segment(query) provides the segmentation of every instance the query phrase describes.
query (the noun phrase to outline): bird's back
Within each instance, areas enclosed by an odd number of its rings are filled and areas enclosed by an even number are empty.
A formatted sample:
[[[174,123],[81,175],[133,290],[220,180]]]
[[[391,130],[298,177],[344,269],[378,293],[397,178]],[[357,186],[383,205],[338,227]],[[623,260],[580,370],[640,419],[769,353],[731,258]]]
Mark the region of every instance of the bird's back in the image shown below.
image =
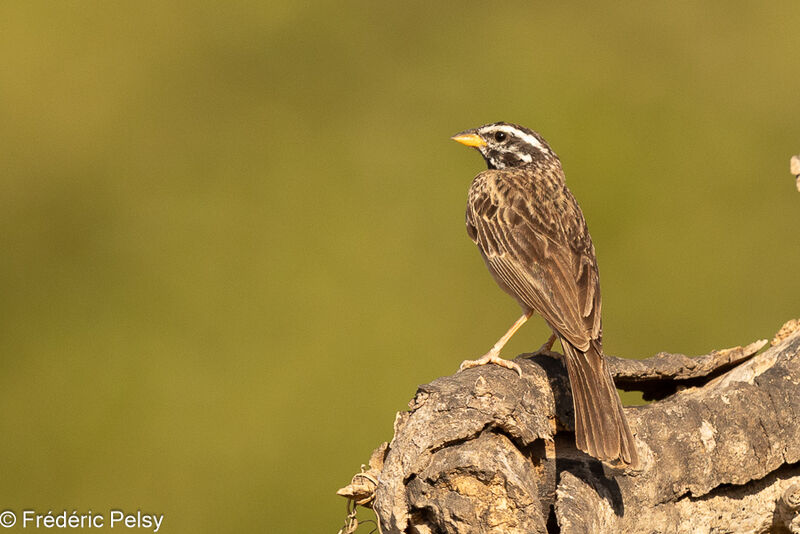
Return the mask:
[[[574,197],[566,186],[560,166],[527,165],[508,169],[483,171],[475,177],[469,191],[466,218],[467,231],[478,247],[490,271],[500,286],[518,301],[524,309],[531,309],[542,315],[554,329],[566,337],[577,347],[585,349],[591,341],[601,341],[601,309],[599,279],[594,249],[583,215]]]

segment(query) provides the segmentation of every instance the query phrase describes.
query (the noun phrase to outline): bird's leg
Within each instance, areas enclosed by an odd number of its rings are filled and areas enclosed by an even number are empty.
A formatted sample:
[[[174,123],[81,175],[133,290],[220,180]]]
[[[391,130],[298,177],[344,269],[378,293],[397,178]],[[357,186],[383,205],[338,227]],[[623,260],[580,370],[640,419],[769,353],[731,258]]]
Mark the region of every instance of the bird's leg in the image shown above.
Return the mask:
[[[493,363],[509,369],[514,370],[522,377],[522,371],[518,364],[514,362],[500,358],[499,354],[501,350],[514,334],[532,315],[534,311],[529,311],[522,315],[485,355],[476,360],[465,360],[460,366],[459,371],[469,368],[484,365],[489,363]]]
[[[548,339],[540,348],[533,352],[533,356],[541,355],[545,355],[550,353],[555,342],[557,338],[556,334],[552,333]]]

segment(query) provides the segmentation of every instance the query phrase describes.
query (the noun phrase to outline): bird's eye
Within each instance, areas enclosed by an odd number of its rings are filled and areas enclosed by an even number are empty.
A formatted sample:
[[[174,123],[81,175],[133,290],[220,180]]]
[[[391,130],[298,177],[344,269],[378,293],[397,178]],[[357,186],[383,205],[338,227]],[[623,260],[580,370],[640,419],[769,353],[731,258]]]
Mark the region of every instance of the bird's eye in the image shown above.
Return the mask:
[[[495,133],[494,137],[497,142],[501,142],[505,141],[507,137],[506,133],[502,131],[499,131]]]

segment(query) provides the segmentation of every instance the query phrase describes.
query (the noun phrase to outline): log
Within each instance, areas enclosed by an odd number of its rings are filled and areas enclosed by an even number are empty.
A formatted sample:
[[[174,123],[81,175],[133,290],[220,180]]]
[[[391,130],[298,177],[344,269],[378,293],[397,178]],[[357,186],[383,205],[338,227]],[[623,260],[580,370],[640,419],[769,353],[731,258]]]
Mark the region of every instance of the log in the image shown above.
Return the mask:
[[[565,370],[556,353],[516,358],[523,371],[522,380],[511,370],[490,365],[471,369],[420,386],[407,412],[397,413],[392,442],[378,446],[369,463],[339,494],[376,512],[382,534],[487,533],[655,533],[768,532],[800,534],[800,321],[789,321],[762,353],[766,340],[697,357],[662,353],[641,361],[608,357],[617,387],[640,391],[657,402],[625,408],[643,464],[637,471],[606,465],[575,449],[571,395]]]

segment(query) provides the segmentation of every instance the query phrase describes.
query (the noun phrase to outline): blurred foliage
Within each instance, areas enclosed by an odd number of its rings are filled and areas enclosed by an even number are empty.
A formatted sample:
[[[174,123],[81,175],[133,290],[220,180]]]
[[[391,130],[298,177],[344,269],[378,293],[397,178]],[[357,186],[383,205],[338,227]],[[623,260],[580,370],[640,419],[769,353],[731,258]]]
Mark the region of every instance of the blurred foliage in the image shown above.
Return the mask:
[[[790,155],[800,152],[800,6],[795,2],[545,3],[313,2],[9,2],[0,5],[0,238],[1,328],[0,508],[107,512],[110,507],[165,513],[165,532],[336,532],[345,517],[345,502],[335,495],[379,442],[390,438],[393,413],[412,397],[417,385],[454,371],[462,360],[483,354],[518,315],[518,306],[495,286],[463,228],[463,215],[468,182],[484,166],[478,155],[448,140],[457,131],[500,119],[524,124],[541,132],[563,159],[569,184],[584,208],[602,268],[606,352],[638,358],[663,350],[695,354],[771,336],[785,320],[798,316],[800,199],[787,169]],[[535,319],[509,345],[506,356],[538,347],[548,331]]]

